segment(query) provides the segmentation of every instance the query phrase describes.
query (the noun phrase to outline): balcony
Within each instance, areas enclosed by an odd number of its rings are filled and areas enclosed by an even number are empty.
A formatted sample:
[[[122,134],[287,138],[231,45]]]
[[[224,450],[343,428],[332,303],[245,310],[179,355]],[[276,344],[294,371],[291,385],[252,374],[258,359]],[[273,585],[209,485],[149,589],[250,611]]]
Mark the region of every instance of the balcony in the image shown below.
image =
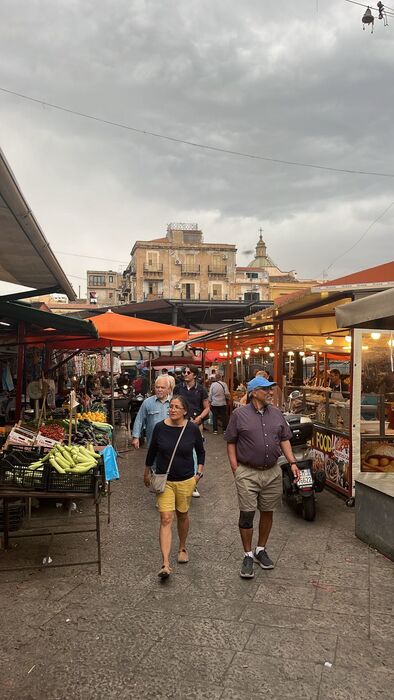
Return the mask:
[[[195,266],[187,265],[182,265],[181,268],[181,275],[182,277],[193,276],[199,276],[200,274],[200,265],[193,265]]]
[[[143,272],[145,277],[150,278],[162,278],[163,276],[163,264],[150,265],[145,263],[144,262],[143,268]]]
[[[144,300],[148,301],[158,299],[162,299],[163,297],[163,293],[161,292],[153,292],[151,293],[144,293]]]
[[[223,265],[224,266],[208,266],[208,275],[212,277],[223,277],[227,276],[227,266]]]

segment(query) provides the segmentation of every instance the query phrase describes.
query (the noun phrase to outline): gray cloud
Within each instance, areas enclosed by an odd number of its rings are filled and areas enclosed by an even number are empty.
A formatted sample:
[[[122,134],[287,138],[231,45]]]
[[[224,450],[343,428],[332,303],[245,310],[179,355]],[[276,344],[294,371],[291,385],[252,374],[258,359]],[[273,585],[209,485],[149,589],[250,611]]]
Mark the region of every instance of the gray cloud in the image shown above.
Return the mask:
[[[213,0],[126,0],[74,0],[66,3],[59,0],[4,0],[2,4],[0,86],[114,121],[179,138],[280,159],[369,171],[394,172],[392,154],[394,138],[392,78],[394,29],[377,22],[374,35],[361,31],[361,9],[339,0],[320,0],[318,13],[312,0],[274,2]],[[167,222],[174,220],[198,220],[208,241],[228,241],[237,244],[239,265],[251,258],[242,252],[254,248],[261,224],[272,257],[282,269],[297,269],[299,276],[312,277],[326,269],[337,255],[351,246],[393,199],[394,179],[335,173],[233,157],[124,131],[0,93],[1,143],[26,196],[54,249],[99,256],[127,262],[134,240],[163,236]],[[328,274],[334,277],[392,259],[393,209],[351,253],[338,261]],[[100,267],[103,262],[58,255],[76,288],[87,267]]]

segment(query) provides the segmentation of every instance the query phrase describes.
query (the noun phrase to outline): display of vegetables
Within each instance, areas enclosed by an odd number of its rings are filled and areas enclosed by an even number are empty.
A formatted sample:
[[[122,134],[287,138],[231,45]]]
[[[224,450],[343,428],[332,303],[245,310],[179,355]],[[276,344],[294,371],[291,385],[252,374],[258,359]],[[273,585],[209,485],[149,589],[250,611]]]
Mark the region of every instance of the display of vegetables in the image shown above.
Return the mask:
[[[105,446],[111,443],[111,438],[112,426],[105,423],[93,423],[87,420],[79,421],[78,420],[77,431],[72,433],[72,440],[73,444],[84,445],[91,443],[95,446]]]
[[[29,465],[29,470],[42,470],[46,461],[60,474],[65,474],[69,473],[82,475],[85,474],[97,466],[100,455],[95,452],[92,445],[86,447],[74,445],[68,446],[56,445],[52,450],[35,462]]]
[[[39,432],[42,435],[56,441],[61,442],[63,441],[65,436],[65,432],[63,428],[59,424],[53,423],[54,424],[43,425],[40,427]]]

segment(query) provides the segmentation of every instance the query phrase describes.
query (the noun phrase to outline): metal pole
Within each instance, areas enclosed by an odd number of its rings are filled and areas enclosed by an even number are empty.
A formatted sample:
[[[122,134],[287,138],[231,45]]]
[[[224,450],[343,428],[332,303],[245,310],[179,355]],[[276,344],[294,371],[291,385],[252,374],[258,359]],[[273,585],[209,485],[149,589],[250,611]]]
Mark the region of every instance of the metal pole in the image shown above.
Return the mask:
[[[204,386],[206,385],[205,374],[205,350],[203,350],[202,353],[202,363],[201,367],[202,379]]]
[[[23,374],[25,351],[25,347],[23,343],[25,331],[25,326],[23,322],[18,322],[18,341],[17,364],[17,374],[16,397],[16,401],[15,416],[16,422],[20,420],[21,414],[22,401],[23,379]]]
[[[110,341],[110,370],[111,392],[111,423],[113,427],[112,440],[113,445],[115,448],[115,413],[114,390],[114,384],[113,361],[113,350],[112,341]]]

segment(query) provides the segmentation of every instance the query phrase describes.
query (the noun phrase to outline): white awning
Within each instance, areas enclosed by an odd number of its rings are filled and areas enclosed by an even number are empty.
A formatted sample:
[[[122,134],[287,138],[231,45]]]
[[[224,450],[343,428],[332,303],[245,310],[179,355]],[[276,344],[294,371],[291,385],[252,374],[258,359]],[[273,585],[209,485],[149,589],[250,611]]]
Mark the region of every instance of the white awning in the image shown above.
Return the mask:
[[[0,280],[32,289],[64,292],[72,300],[76,299],[76,295],[33,214],[23,195],[12,171],[2,151],[0,149],[0,244],[1,248],[0,263]]]
[[[376,327],[389,329],[393,329],[394,317],[394,289],[389,289],[357,300],[346,304],[336,308],[336,319],[338,328],[365,327]]]

